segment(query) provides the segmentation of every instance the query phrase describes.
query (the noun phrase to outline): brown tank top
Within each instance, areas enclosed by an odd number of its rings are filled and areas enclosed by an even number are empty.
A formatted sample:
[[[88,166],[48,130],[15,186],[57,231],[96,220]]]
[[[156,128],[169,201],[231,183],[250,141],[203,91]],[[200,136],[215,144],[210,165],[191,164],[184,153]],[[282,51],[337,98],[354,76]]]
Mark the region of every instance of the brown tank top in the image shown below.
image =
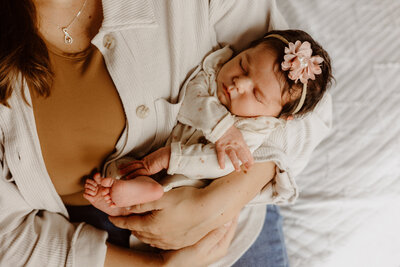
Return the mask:
[[[51,89],[51,94],[49,98],[38,97],[31,93],[36,125],[43,157],[48,173],[58,193],[66,204],[74,205],[87,204],[82,198],[83,178],[95,169],[99,169],[105,159],[113,150],[125,126],[125,114],[118,93],[108,72],[102,55],[97,48],[91,46],[86,50],[76,54],[64,54],[51,48],[49,54],[54,76],[54,82]]]

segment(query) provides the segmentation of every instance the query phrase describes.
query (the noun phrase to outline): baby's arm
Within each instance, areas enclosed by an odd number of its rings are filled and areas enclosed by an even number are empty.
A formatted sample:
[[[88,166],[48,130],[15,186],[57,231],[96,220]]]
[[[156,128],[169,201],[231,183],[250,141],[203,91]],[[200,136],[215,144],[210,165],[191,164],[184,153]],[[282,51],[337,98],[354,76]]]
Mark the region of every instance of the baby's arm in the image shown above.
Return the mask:
[[[230,173],[235,169],[232,163],[229,159],[224,159],[226,165],[225,169],[220,169],[217,157],[215,144],[211,143],[205,144],[184,145],[179,142],[173,142],[171,145],[171,154],[168,171],[169,174],[182,174],[190,178],[196,179],[211,178],[215,178],[223,176]],[[278,126],[279,120],[272,118],[259,118],[255,119],[245,119],[237,122],[236,124],[252,154],[261,145],[271,132],[273,130]]]
[[[155,174],[163,170],[164,169],[168,169],[170,160],[171,149],[170,146],[165,146],[153,152],[146,156],[141,160],[132,161],[131,163],[125,164],[121,166],[119,171],[129,179],[138,176],[142,175],[147,176]]]

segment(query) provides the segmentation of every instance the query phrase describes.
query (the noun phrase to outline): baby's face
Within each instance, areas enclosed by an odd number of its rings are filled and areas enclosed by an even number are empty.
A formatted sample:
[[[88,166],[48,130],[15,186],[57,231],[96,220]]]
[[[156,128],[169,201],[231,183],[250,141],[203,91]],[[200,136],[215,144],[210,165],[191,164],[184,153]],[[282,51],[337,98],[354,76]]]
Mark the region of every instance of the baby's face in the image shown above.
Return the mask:
[[[256,47],[245,50],[222,66],[217,76],[217,95],[221,103],[227,107],[232,114],[244,117],[269,116],[277,117],[280,113],[283,105],[282,86],[278,76],[280,65],[276,63],[277,57],[274,52],[263,46],[256,46]]]

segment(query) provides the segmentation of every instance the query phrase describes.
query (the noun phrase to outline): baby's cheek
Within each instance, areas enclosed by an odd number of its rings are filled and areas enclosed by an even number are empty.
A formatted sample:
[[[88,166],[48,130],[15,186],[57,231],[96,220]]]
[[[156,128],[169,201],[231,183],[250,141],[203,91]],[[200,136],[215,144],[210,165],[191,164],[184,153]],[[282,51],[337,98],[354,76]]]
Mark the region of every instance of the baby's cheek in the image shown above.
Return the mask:
[[[219,100],[222,105],[226,106],[227,103],[225,102],[227,102],[225,98],[225,96],[222,92],[218,92],[217,95],[217,96]]]

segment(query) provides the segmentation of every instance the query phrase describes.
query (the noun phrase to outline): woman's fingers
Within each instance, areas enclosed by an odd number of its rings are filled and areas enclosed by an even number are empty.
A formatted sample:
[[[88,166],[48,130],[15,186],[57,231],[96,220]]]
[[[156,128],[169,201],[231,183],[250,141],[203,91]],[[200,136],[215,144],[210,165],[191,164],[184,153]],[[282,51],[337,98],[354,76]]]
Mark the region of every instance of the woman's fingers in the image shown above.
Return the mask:
[[[132,230],[130,231],[145,231],[146,229],[146,221],[149,219],[148,216],[134,215],[133,215],[125,217],[126,216],[119,216],[113,217],[115,216],[109,216],[109,219],[111,223],[120,228]]]
[[[227,252],[235,232],[237,223],[237,219],[234,219],[232,223],[220,227],[210,232],[202,238],[194,245],[188,246],[178,250],[171,250],[162,252],[164,259],[170,266],[187,266],[188,261],[192,262],[191,266],[199,267],[202,266],[207,266],[225,256]]]
[[[207,248],[211,251],[218,248],[219,247],[227,248],[229,245],[234,235],[236,229],[237,223],[237,218],[236,218],[231,221],[220,227],[212,231],[208,234],[202,239],[200,240],[198,244]]]
[[[130,212],[135,213],[138,215],[122,216],[109,216],[109,220],[116,226],[120,228],[127,229],[133,231],[137,231],[150,232],[148,227],[152,221],[154,215],[158,210],[162,209],[163,201],[154,201],[145,203],[132,206],[126,209]],[[144,215],[140,215],[140,213],[145,213],[151,211],[151,213]],[[155,233],[156,236],[160,233]]]
[[[237,225],[237,216],[236,218],[222,226],[214,230],[209,233],[198,242],[194,247],[195,251],[196,249],[198,254],[205,254],[209,262],[214,262],[218,260],[227,254],[230,245],[235,233]]]
[[[158,249],[169,250],[178,249],[181,247],[175,247],[168,245],[167,244],[163,242],[163,240],[156,237],[149,236],[145,234],[142,234],[142,232],[138,232],[132,231],[132,234],[138,239],[144,243],[145,243],[153,247],[160,248]]]
[[[223,238],[219,241],[217,245],[228,248],[234,236],[237,226],[238,220],[238,216],[236,216],[233,220],[226,224],[224,226],[228,228],[228,229]]]
[[[152,221],[151,215],[143,215],[145,216],[137,215],[133,215],[128,217],[109,217],[110,221],[116,226],[125,229],[131,230],[132,234],[136,236],[139,240],[154,247],[166,250],[182,248],[180,246],[176,246],[165,242],[162,235],[159,231],[152,229],[151,232],[148,226]]]
[[[148,244],[152,246],[154,246],[155,240],[152,238],[147,237],[142,235],[138,232],[134,231],[132,231],[132,233],[135,237],[141,241],[146,244]]]
[[[199,249],[212,250],[220,242],[228,231],[228,228],[230,227],[222,226],[214,230],[209,233],[199,241],[196,245],[197,245]]]
[[[134,205],[128,208],[128,209],[130,212],[138,214],[147,212],[152,211],[157,212],[155,211],[159,210],[163,208],[163,202],[159,200],[155,200],[155,201]]]

